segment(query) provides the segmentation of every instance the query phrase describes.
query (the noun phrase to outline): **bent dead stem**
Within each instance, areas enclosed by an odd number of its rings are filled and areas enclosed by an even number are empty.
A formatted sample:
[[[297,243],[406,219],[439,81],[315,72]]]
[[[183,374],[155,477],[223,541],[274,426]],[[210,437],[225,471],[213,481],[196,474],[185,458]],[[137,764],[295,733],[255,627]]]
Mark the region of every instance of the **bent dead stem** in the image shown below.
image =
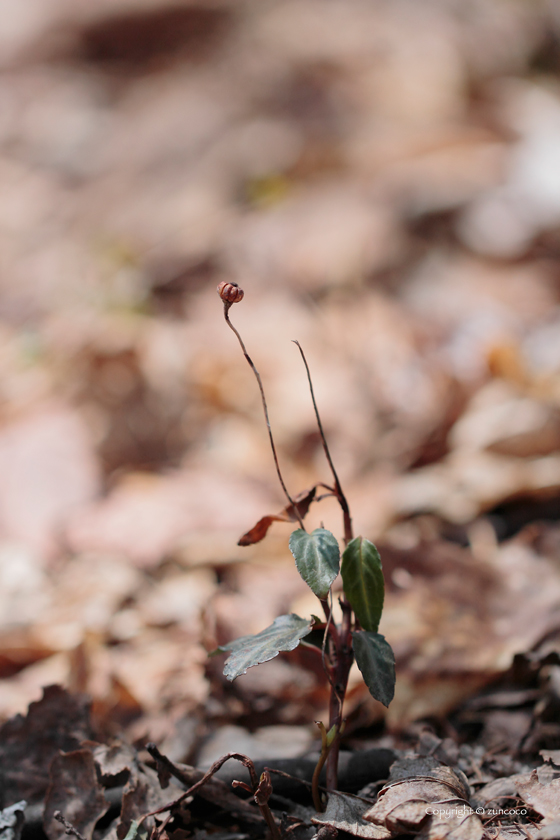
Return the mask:
[[[212,778],[225,763],[231,759],[239,761],[249,772],[251,785],[238,781],[233,781],[232,786],[242,788],[251,794],[270,832],[271,840],[281,840],[280,832],[269,806],[268,802],[272,793],[272,785],[269,772],[266,768],[259,777],[251,759],[240,753],[228,753],[217,760],[201,778],[174,800],[145,814],[138,820],[132,821],[128,832],[124,840],[148,839],[148,833],[140,831],[144,822],[152,817],[168,814],[162,824],[150,832],[150,840],[160,840],[167,825],[178,808],[212,780]],[[148,751],[155,758],[159,776],[160,768],[170,775],[174,775],[182,781],[186,781],[183,775],[166,757],[162,755],[154,744],[147,744]],[[57,818],[55,812],[55,817],[66,824],[64,817]],[[80,835],[77,840],[85,840]]]
[[[237,284],[224,281],[217,288],[224,305],[224,319],[237,338],[244,356],[257,380],[276,471],[288,504],[280,514],[265,517],[239,541],[243,546],[261,541],[274,520],[297,521],[300,527],[292,533],[289,543],[299,573],[320,601],[326,621],[307,620],[293,614],[278,617],[272,625],[254,636],[243,637],[219,648],[216,652],[230,652],[223,673],[231,680],[245,673],[248,668],[267,661],[281,652],[295,649],[313,629],[323,629],[323,640],[320,650],[325,672],[330,685],[329,727],[318,721],[322,739],[321,755],[313,779],[313,797],[316,810],[323,810],[325,804],[319,790],[319,777],[325,763],[327,790],[336,790],[340,737],[344,728],[343,707],[351,667],[355,659],[372,697],[388,706],[394,694],[394,658],[390,646],[378,631],[384,601],[384,581],[379,555],[374,545],[361,537],[354,538],[350,510],[331,456],[318,409],[308,363],[302,348],[296,343],[304,363],[317,424],[326,458],[333,477],[333,487],[320,483],[310,490],[293,498],[288,491],[281,472],[273,436],[261,377],[229,315],[230,307],[243,299],[244,294]],[[326,496],[335,496],[343,514],[344,550],[341,558],[338,542],[331,532],[321,527],[308,534],[303,521],[311,503]],[[343,587],[339,602],[343,616],[339,625],[334,621],[332,610],[332,586],[340,571]],[[322,496],[316,497],[319,486],[328,492]]]

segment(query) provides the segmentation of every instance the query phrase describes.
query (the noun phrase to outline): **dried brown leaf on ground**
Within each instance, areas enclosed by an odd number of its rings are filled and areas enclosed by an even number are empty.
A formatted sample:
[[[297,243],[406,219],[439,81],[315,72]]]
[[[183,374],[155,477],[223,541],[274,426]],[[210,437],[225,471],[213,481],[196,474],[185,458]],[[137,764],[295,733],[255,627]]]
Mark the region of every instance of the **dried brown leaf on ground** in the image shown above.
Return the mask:
[[[559,800],[558,791],[560,783],[560,770],[555,765],[555,751],[543,751],[545,759],[551,761],[529,772],[516,774],[503,778],[496,779],[477,791],[476,801],[483,805],[485,814],[503,813],[503,809],[508,810],[508,804],[516,803],[510,810],[525,817],[529,808],[529,814],[536,812],[543,820],[529,829],[531,836],[550,840],[557,836],[560,825]]]
[[[549,825],[555,823],[560,824],[560,781],[558,771],[554,772],[552,767],[544,765],[545,767],[534,770],[524,778],[516,780],[516,786],[517,792],[524,802],[543,817],[543,825]]]
[[[183,790],[173,783],[169,784],[165,790],[161,788],[157,773],[149,767],[143,766],[134,770],[123,791],[122,806],[117,831],[117,837],[125,837],[133,820],[137,820],[152,811],[167,804],[180,796]]]
[[[445,715],[468,695],[508,669],[514,657],[556,632],[558,588],[551,528],[509,539],[527,523],[558,517],[559,298],[558,293],[558,15],[553,4],[467,1],[461,4],[347,1],[326,6],[315,0],[247,4],[120,0],[83,8],[64,0],[4,5],[0,93],[6,118],[0,125],[0,422],[0,716],[7,717],[38,697],[41,685],[57,682],[92,693],[96,720],[126,727],[130,737],[176,737],[181,724],[191,733],[181,744],[193,751],[200,730],[221,724],[309,720],[325,705],[320,673],[300,653],[250,673],[228,694],[200,644],[258,631],[302,597],[280,523],[256,549],[234,547],[242,528],[280,507],[256,388],[221,323],[214,290],[219,280],[243,279],[246,296],[238,317],[263,374],[287,485],[295,490],[325,479],[325,466],[303,372],[288,340],[298,337],[308,353],[327,436],[353,511],[356,530],[380,542],[388,583],[384,633],[396,644],[400,675],[388,722],[394,729],[417,717]],[[524,742],[534,708],[476,710],[486,745],[504,737],[525,747],[550,743],[552,724],[543,715]],[[381,713],[356,685],[348,709],[367,725]],[[309,510],[309,525],[339,521],[330,499]],[[541,671],[540,697],[555,709],[554,671]]]
[[[552,555],[541,553],[541,543],[530,529],[498,546],[487,523],[480,523],[480,532],[471,531],[473,549],[469,550],[439,538],[423,539],[421,528],[395,529],[389,540],[379,542],[388,588],[382,630],[392,641],[400,667],[395,697],[387,718],[397,726],[433,713],[445,714],[471,694],[509,668],[515,655],[531,649],[540,639],[557,630],[559,621],[560,577]],[[398,547],[406,538],[413,544],[410,548]],[[361,690],[356,686],[355,703]]]
[[[67,537],[75,553],[93,551],[124,554],[142,568],[152,568],[160,563],[163,556],[177,550],[192,531],[202,531],[215,529],[235,531],[238,527],[240,510],[250,517],[257,517],[260,506],[260,496],[247,482],[233,477],[229,480],[215,469],[186,469],[166,476],[143,474],[129,474],[112,492],[109,497],[78,512],[68,526]]]
[[[65,828],[54,816],[55,812],[60,812],[87,840],[91,840],[96,823],[108,810],[109,806],[97,777],[96,764],[91,749],[86,748],[69,752],[59,752],[52,761],[49,773],[49,786],[46,794],[43,824],[49,840],[60,840],[65,834]]]
[[[483,825],[469,803],[470,791],[466,778],[461,771],[456,771],[433,758],[425,756],[401,759],[393,764],[387,785],[380,791],[376,804],[364,812],[364,818],[379,826],[385,826],[393,833],[411,832],[427,838],[449,837],[458,840],[480,840],[484,832]]]
[[[0,745],[2,788],[5,800],[9,805],[23,798],[31,804],[43,800],[49,781],[49,766],[59,751],[77,751],[82,741],[89,739],[92,735],[89,718],[89,700],[83,696],[70,694],[59,686],[50,686],[44,689],[42,699],[31,704],[25,717],[18,715],[4,724],[0,730]]]
[[[312,749],[314,745],[315,735],[308,726],[292,726],[288,725],[266,726],[260,727],[252,733],[240,726],[224,725],[218,731],[207,739],[198,754],[197,762],[200,767],[209,767],[223,755],[232,752],[243,753],[251,756],[253,760],[264,759],[273,757],[278,759],[295,757],[304,755]]]
[[[127,771],[130,772],[137,762],[137,757],[132,748],[127,744],[117,740],[110,742],[91,745],[92,752],[95,763],[98,768],[102,781],[106,783],[115,777],[120,776]]]
[[[64,404],[47,402],[35,406],[3,428],[0,433],[0,503],[2,510],[1,532],[3,540],[17,541],[45,560],[51,559],[60,552],[63,526],[73,511],[96,496],[100,486],[98,465],[92,441],[80,416],[75,410]]]
[[[387,840],[391,835],[389,828],[366,821],[363,816],[370,806],[364,800],[339,793],[334,793],[329,796],[329,800],[324,813],[313,817],[311,821],[315,825],[324,825],[331,826],[338,830],[346,832],[354,836],[364,838],[368,840]]]

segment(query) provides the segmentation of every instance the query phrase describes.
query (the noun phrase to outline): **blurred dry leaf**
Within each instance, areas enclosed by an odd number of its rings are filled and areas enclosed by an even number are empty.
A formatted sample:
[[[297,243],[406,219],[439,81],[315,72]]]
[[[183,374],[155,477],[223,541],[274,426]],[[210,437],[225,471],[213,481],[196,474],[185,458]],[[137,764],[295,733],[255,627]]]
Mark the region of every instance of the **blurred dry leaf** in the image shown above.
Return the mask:
[[[73,518],[67,530],[67,537],[75,551],[89,551],[121,553],[129,557],[140,567],[152,567],[158,564],[163,556],[175,550],[192,529],[233,528],[238,524],[238,510],[256,511],[258,503],[258,494],[246,483],[238,479],[228,479],[222,474],[208,470],[185,470],[174,475],[164,476],[131,474],[112,491],[108,498],[82,511]]]
[[[121,814],[117,828],[117,834],[118,838],[124,838],[130,827],[131,822],[179,797],[184,791],[174,783],[170,783],[165,790],[161,789],[157,773],[149,767],[143,766],[134,771],[126,785],[123,793]]]
[[[69,649],[81,643],[87,631],[98,633],[105,631],[121,603],[136,594],[142,581],[141,573],[122,557],[92,553],[76,557],[58,572],[57,585],[48,605],[37,615],[36,622],[41,638],[57,649]]]
[[[130,771],[138,759],[130,746],[119,741],[113,741],[112,743],[92,745],[92,752],[95,763],[98,768],[101,778],[105,782],[121,774],[125,771]]]
[[[86,429],[77,413],[66,406],[49,404],[36,408],[29,414],[5,427],[0,433],[0,505],[2,509],[1,529],[5,538],[21,543],[44,558],[50,558],[59,547],[63,527],[71,512],[93,498],[99,490],[99,473],[92,445],[88,438]]]
[[[256,274],[271,274],[278,279],[283,278],[312,292],[328,287],[352,284],[355,278],[369,271],[385,269],[394,260],[399,243],[398,230],[388,210],[373,201],[366,191],[344,181],[335,182],[308,190],[302,190],[265,215],[249,219],[241,229],[231,247],[240,252],[249,271]]]
[[[543,817],[543,824],[560,823],[560,807],[559,798],[560,780],[550,773],[551,777],[541,780],[540,776],[546,776],[546,773],[540,773],[534,769],[526,778],[516,780],[516,790],[524,802]]]
[[[140,625],[165,626],[177,623],[198,632],[200,615],[216,590],[216,574],[209,568],[197,568],[178,574],[173,574],[150,586],[146,592],[139,595],[137,612]]]
[[[0,715],[22,711],[53,680],[92,693],[96,721],[124,726],[132,738],[154,733],[172,742],[176,724],[206,702],[210,688],[200,633],[223,640],[259,630],[308,596],[286,551],[287,526],[278,525],[257,548],[236,549],[239,531],[260,519],[260,537],[272,521],[261,513],[280,507],[257,390],[221,319],[214,288],[222,278],[241,280],[247,293],[237,321],[262,374],[287,487],[309,487],[325,476],[325,464],[299,359],[289,353],[289,338],[300,338],[308,353],[323,421],[358,532],[383,543],[388,592],[383,630],[397,648],[401,678],[389,725],[448,711],[558,624],[557,539],[547,526],[498,547],[485,516],[514,522],[513,506],[526,517],[503,535],[556,510],[559,491],[560,324],[558,290],[558,13],[554,4],[474,0],[459,3],[292,0],[239,6],[229,0],[105,0],[88,6],[63,0],[12,3],[3,0],[0,66],[0,313]],[[223,715],[252,714],[299,723],[325,704],[322,677],[299,652],[246,675]],[[486,719],[485,738],[519,734],[525,715]],[[310,526],[341,527],[332,498],[308,510]],[[349,707],[372,719],[378,714],[353,677]],[[472,552],[451,545],[448,535],[471,544]]]
[[[280,614],[290,609],[297,595],[307,593],[307,588],[297,572],[293,559],[286,555],[271,562],[232,565],[223,576],[229,587],[218,590],[212,601],[212,607],[220,633],[220,642],[227,641],[242,635],[257,633],[269,624]],[[229,637],[222,640],[222,635]]]
[[[53,759],[61,751],[78,751],[81,743],[91,737],[88,701],[83,697],[69,694],[59,686],[50,686],[44,689],[42,700],[30,704],[26,718],[18,715],[3,725],[0,731],[0,753],[2,760],[2,788],[6,802],[10,804],[24,798],[30,803],[40,802],[45,794],[49,780],[49,768]]]
[[[229,752],[243,753],[251,756],[252,760],[290,758],[304,755],[313,747],[314,735],[309,726],[275,726],[261,727],[252,733],[241,727],[229,725],[222,727],[204,743],[197,757],[197,764],[203,768],[209,767],[223,755]]]
[[[43,567],[43,558],[20,542],[2,542],[0,547],[0,623],[8,634],[19,625],[21,631],[21,625],[32,624],[35,619],[49,604],[51,593],[50,582]]]
[[[49,840],[60,840],[65,836],[66,828],[54,818],[54,813],[59,810],[69,822],[88,840],[92,840],[93,832],[97,821],[107,812],[109,805],[104,796],[102,788],[98,781],[93,754],[90,749],[82,749],[71,752],[59,753],[52,761],[49,773],[49,787],[46,794],[44,817],[44,827]]]
[[[518,138],[510,153],[505,183],[499,185],[479,197],[465,212],[460,227],[465,242],[480,253],[503,257],[515,257],[524,253],[530,241],[542,230],[556,226],[560,218],[560,180],[550,176],[558,168],[558,144],[560,137],[560,100],[552,89],[525,81],[511,79],[501,87],[502,117],[514,129]]]
[[[391,832],[388,828],[365,821],[363,817],[369,806],[363,800],[339,793],[331,793],[324,814],[313,816],[311,822],[316,825],[324,825],[331,826],[338,830],[346,832],[354,836],[364,838],[368,840],[386,840],[391,836]]]
[[[473,556],[469,551],[442,541],[417,542],[414,547],[403,549],[379,543],[386,579],[389,583],[381,630],[392,641],[399,669],[395,698],[388,711],[388,719],[396,725],[434,713],[445,714],[471,693],[511,666],[514,654],[531,649],[539,640],[559,627],[560,579],[555,563],[534,549],[529,532],[521,535],[497,547],[495,541],[482,556]],[[364,690],[356,686],[356,700]]]
[[[114,675],[132,695],[138,705],[148,716],[175,705],[182,709],[192,710],[207,699],[209,687],[205,675],[207,653],[193,637],[177,631],[153,631],[147,631],[114,649],[110,658],[111,670]]]

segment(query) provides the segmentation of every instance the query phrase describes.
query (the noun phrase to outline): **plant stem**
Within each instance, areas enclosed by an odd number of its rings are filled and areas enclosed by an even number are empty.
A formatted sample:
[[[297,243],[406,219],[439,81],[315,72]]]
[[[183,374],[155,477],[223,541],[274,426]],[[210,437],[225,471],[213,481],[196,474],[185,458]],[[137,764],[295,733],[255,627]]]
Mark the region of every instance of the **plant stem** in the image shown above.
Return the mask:
[[[269,829],[272,840],[281,840],[281,835],[278,827],[267,803],[262,805],[258,805],[260,811]]]
[[[327,599],[319,599],[326,617],[326,628],[325,628],[327,635],[330,634],[334,641],[337,648],[339,644],[338,632],[338,628],[333,619],[331,607],[329,604]]]
[[[271,447],[278,478],[284,493],[289,503],[292,507],[301,528],[305,531],[303,519],[294,501],[288,491],[282,476],[280,468],[268,413],[268,409],[261,377],[257,369],[247,351],[243,341],[238,331],[229,319],[229,310],[232,304],[224,300],[224,317],[227,324],[237,337],[243,353],[256,378],[259,388]]]
[[[339,503],[343,513],[344,538],[345,546],[352,540],[353,536],[352,522],[348,503],[340,483],[329,449],[316,402],[313,385],[308,364],[303,349],[297,340],[293,340],[298,348],[305,366],[307,375],[310,392],[320,436],[325,454],[334,479],[334,486],[335,494]]]
[[[344,596],[341,601],[343,615],[342,624],[335,634],[331,634],[330,644],[333,649],[330,658],[333,663],[328,676],[331,687],[329,707],[329,729],[335,724],[339,733],[342,723],[342,713],[350,669],[353,662],[352,637],[351,633],[353,613],[349,603]],[[339,478],[330,453],[316,401],[310,370],[304,351],[298,341],[294,341],[300,352],[306,370],[311,397],[324,452],[334,479],[334,492],[343,514],[344,540],[346,546],[353,538],[353,531],[349,505],[341,486]],[[336,789],[337,785],[339,742],[338,735],[329,751],[327,758],[327,789]]]
[[[327,732],[323,723],[317,720],[316,722],[320,729],[321,733],[322,745],[320,757],[314,771],[312,779],[312,796],[315,809],[318,812],[323,812],[325,809],[324,802],[321,796],[319,785],[320,776],[324,765],[329,754],[329,747],[333,745],[328,745]]]
[[[319,789],[319,781],[320,775],[328,755],[322,752],[313,774],[312,783],[312,795],[314,808],[319,813],[325,810]]]
[[[344,599],[341,603],[343,617],[339,632],[339,640],[336,649],[336,658],[334,667],[330,678],[331,690],[329,708],[329,728],[335,725],[340,734],[343,722],[342,714],[349,674],[354,659],[352,647],[352,620],[353,614],[349,602]],[[336,789],[338,773],[339,737],[337,737],[328,754],[326,772],[326,785],[329,790]]]

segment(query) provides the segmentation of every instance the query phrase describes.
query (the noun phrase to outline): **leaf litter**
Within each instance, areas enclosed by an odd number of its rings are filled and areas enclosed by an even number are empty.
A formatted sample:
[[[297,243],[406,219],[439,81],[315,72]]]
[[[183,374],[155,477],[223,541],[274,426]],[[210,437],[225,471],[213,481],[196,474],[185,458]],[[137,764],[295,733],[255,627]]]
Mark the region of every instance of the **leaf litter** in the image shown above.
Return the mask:
[[[422,750],[429,740],[443,764],[466,773],[476,802],[490,810],[494,796],[529,815],[481,815],[488,837],[557,836],[555,752],[560,742],[558,459],[560,374],[558,330],[558,15],[547,5],[468,2],[466,12],[431,1],[419,11],[409,4],[280,2],[238,10],[229,3],[104,3],[89,11],[59,0],[7,12],[0,63],[0,94],[7,117],[0,127],[0,240],[2,244],[0,383],[0,834],[18,840],[24,806],[28,826],[38,826],[47,796],[49,837],[62,835],[57,808],[87,837],[122,837],[150,809],[182,791],[163,794],[144,745],[154,739],[188,773],[220,733],[225,753],[242,731],[261,756],[278,744],[277,727],[293,727],[294,750],[309,754],[309,721],[323,716],[327,701],[313,629],[304,637],[316,651],[300,646],[228,686],[206,652],[271,625],[281,614],[309,615],[301,580],[287,555],[285,522],[295,521],[274,487],[258,398],[220,326],[213,291],[219,281],[242,277],[246,288],[243,332],[265,376],[282,461],[294,487],[312,487],[295,500],[311,531],[324,526],[334,510],[328,498],[316,504],[322,460],[306,386],[288,341],[296,335],[312,359],[317,395],[336,462],[341,463],[357,526],[379,546],[388,585],[380,631],[395,648],[398,675],[395,699],[386,713],[352,674],[345,744],[356,756],[371,749]],[[398,795],[390,827],[363,819],[362,800],[331,796],[323,825],[365,837],[404,830],[430,837],[478,837],[479,823],[469,814],[460,825],[423,812],[439,782],[406,780],[382,790],[386,769],[368,796],[380,803]],[[250,837],[254,827],[213,812],[214,778],[202,812],[198,796],[164,832],[173,840],[214,832]],[[289,834],[314,831],[301,813]],[[363,633],[376,633],[375,616],[364,615]]]

